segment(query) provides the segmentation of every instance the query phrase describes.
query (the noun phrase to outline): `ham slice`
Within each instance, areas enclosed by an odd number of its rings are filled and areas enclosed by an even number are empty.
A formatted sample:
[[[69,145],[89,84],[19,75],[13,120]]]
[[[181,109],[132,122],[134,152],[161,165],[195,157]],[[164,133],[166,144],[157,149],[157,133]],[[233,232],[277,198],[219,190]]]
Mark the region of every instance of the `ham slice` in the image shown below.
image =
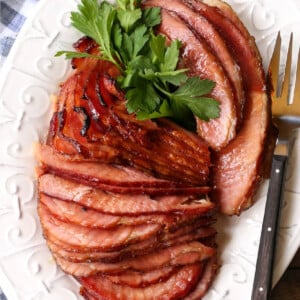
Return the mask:
[[[80,183],[84,183],[88,185],[102,189],[106,191],[121,193],[157,195],[174,195],[178,194],[193,195],[200,195],[207,194],[211,189],[207,186],[191,186],[168,180],[158,179],[132,168],[119,165],[114,165],[88,161],[86,161],[82,158],[80,162],[76,161],[80,158],[74,159],[70,156],[65,155],[54,151],[50,146],[40,144],[36,146],[36,155],[43,167],[44,171],[56,174],[60,176],[74,180]]]
[[[216,251],[214,248],[206,246],[199,242],[194,241],[176,245],[175,245],[152,252],[144,255],[126,259],[119,262],[112,263],[96,262],[86,262],[74,263],[60,257],[54,252],[53,254],[55,259],[58,264],[65,272],[75,276],[89,276],[100,273],[115,274],[125,270],[148,271],[162,267],[175,266],[181,266],[196,263],[207,259],[215,255]]]
[[[162,268],[153,270],[146,272],[141,272],[128,270],[116,275],[107,275],[106,278],[115,284],[129,286],[135,288],[139,288],[148,286],[152,284],[155,284],[159,282],[163,282],[171,276],[177,269],[176,267],[164,267]]]
[[[222,66],[211,52],[204,41],[200,41],[180,18],[173,13],[166,10],[162,9],[161,13],[162,17],[162,21],[158,28],[158,32],[166,35],[171,40],[179,39],[182,43],[182,61],[185,67],[189,68],[189,75],[209,79],[217,83],[210,95],[221,103],[220,107],[221,109],[219,118],[210,120],[209,122],[204,121],[197,118],[197,132],[212,148],[217,150],[225,146],[229,141],[235,137],[236,131],[237,116],[234,97],[230,82]]]
[[[145,241],[130,245],[127,246],[120,250],[107,252],[100,251],[96,252],[92,251],[91,252],[75,249],[65,243],[61,243],[56,239],[51,234],[47,236],[48,240],[48,245],[52,252],[56,253],[57,256],[62,258],[71,262],[104,262],[108,263],[121,261],[126,258],[135,257],[149,253],[155,250],[161,249],[180,244],[197,240],[210,247],[210,241],[214,239],[216,232],[213,228],[204,226],[204,227],[197,228],[197,226],[185,226],[184,229],[178,229],[173,233],[165,232],[164,234],[155,236]]]
[[[105,229],[94,229],[63,222],[57,219],[46,210],[43,206],[39,206],[39,214],[44,232],[47,234],[48,231],[61,242],[65,242],[77,249],[81,249],[102,250],[109,251],[118,249],[130,244],[145,240],[158,233],[163,226],[159,224],[144,224],[133,226],[119,226],[113,230]]]
[[[97,297],[90,294],[86,288],[81,287],[80,289],[80,293],[83,297],[86,300],[97,300],[100,298],[97,298]]]
[[[172,300],[181,299],[194,287],[202,272],[201,264],[195,264],[182,267],[165,281],[150,285],[146,287],[137,287],[135,288],[123,285],[119,285],[111,282],[109,279],[104,276],[99,275],[99,276],[84,278],[80,278],[80,282],[87,291],[97,299],[128,300],[126,299],[139,300],[155,299],[159,300],[168,299]]]
[[[207,261],[204,270],[202,277],[201,277],[193,291],[188,295],[185,298],[185,300],[198,300],[203,298],[211,285],[212,281],[215,276],[218,267],[216,261],[216,257],[213,257]]]
[[[42,194],[41,193],[39,199],[41,207],[46,207],[47,210],[58,219],[65,222],[70,222],[79,225],[92,228],[111,228],[125,223],[120,220],[123,219],[119,216],[113,216],[101,213],[94,210],[70,201],[64,201]]]
[[[51,197],[41,194],[39,199],[40,201],[40,205],[45,206],[50,213],[60,220],[68,223],[68,222],[86,227],[93,228],[113,228],[117,226],[123,225],[127,225],[154,224],[163,224],[167,227],[180,221],[181,222],[185,220],[188,221],[191,217],[180,216],[172,214],[168,215],[158,214],[154,216],[153,215],[129,216],[121,216],[105,214],[81,205],[75,202],[71,201],[66,201]]]
[[[173,213],[186,214],[212,214],[214,210],[215,206],[212,202],[204,198],[196,199],[191,198],[188,196],[166,196],[154,198],[142,194],[138,195],[124,194],[108,193],[98,189],[71,181],[51,174],[46,174],[39,177],[39,191],[42,193],[59,199],[73,201],[85,206],[96,210],[103,213],[107,213],[113,215],[133,216],[137,215],[158,214],[158,213],[165,214]]]
[[[247,29],[234,11],[229,4],[223,1],[217,0],[200,0],[211,7],[215,7],[218,12],[219,13],[223,15],[233,23],[239,30],[247,40],[249,37],[249,33]],[[254,43],[255,43],[253,39],[252,41]],[[255,44],[254,47],[256,48]]]

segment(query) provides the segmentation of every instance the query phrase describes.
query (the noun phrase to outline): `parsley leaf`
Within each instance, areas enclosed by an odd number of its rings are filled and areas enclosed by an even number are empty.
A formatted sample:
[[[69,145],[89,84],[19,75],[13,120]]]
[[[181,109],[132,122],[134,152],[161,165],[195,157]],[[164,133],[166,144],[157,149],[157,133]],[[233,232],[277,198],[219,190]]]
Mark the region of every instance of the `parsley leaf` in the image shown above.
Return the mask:
[[[160,24],[161,22],[160,8],[158,7],[154,7],[152,8],[147,8],[142,11],[142,18],[144,23],[148,28],[153,27]]]
[[[142,13],[141,9],[130,10],[118,9],[117,11],[118,17],[118,19],[120,23],[122,28],[124,28],[125,32],[127,32],[128,33],[136,22],[142,17]]]
[[[208,94],[214,88],[215,84],[214,82],[206,79],[202,80],[198,77],[191,77],[189,78],[188,78],[185,84],[185,85],[180,86],[174,93],[177,97],[195,97]]]
[[[219,117],[219,102],[211,98],[201,96],[208,94],[212,89],[215,85],[215,83],[209,80],[200,80],[199,77],[191,77],[187,79],[186,83],[178,88],[170,97],[172,101],[183,104],[189,107],[192,112],[198,117],[203,120],[208,121],[215,118]]]
[[[121,71],[117,82],[126,94],[126,105],[128,113],[134,113],[139,120],[163,117],[170,117],[187,127],[191,128],[194,121],[193,114],[206,121],[218,117],[220,109],[218,101],[207,96],[214,87],[215,83],[208,80],[202,80],[197,77],[188,78],[186,69],[177,69],[180,54],[181,42],[177,40],[167,43],[165,35],[154,34],[154,27],[161,23],[160,7],[141,9],[141,0],[117,0],[116,6],[104,1],[99,4],[97,0],[82,0],[78,7],[78,12],[71,12],[71,22],[74,27],[94,40],[99,46],[99,55],[94,55],[69,51],[58,51],[56,56],[64,55],[68,58],[89,57],[111,61]]]
[[[161,65],[161,70],[164,71],[174,71],[176,68],[178,62],[179,56],[179,50],[181,46],[181,43],[177,40],[173,41],[172,41],[169,47],[167,47],[165,53],[164,60]]]
[[[126,94],[127,102],[127,108],[129,113],[134,113],[139,114],[139,112],[143,112],[152,113],[156,110],[158,105],[160,102],[160,98],[154,88],[153,85],[149,85],[147,81],[145,80],[139,80],[139,84],[132,88],[128,90]]]
[[[219,117],[219,102],[211,98],[205,97],[198,97],[189,100],[187,105],[196,116],[203,120],[208,121],[211,119],[214,119]]]
[[[71,24],[77,29],[86,35],[94,39],[99,46],[103,59],[110,61],[116,65],[120,69],[119,61],[115,58],[118,56],[111,44],[111,34],[116,13],[116,9],[111,5],[103,0],[99,6],[97,0],[82,0],[82,4],[78,6],[78,12],[71,12]]]

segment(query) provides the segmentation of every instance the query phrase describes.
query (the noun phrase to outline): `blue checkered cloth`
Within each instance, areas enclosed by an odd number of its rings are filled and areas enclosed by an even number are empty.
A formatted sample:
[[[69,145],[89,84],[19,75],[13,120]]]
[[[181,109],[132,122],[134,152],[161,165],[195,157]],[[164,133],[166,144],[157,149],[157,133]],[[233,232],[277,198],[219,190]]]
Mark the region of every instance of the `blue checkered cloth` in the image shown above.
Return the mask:
[[[37,4],[38,0],[1,0],[0,3],[0,70],[4,63],[17,36],[20,30],[26,19],[33,10],[33,7]]]
[[[32,12],[35,5],[37,4],[38,0],[0,0],[0,73],[2,67],[19,32],[26,19]],[[0,300],[8,300],[3,293],[0,286]],[[1,281],[0,284],[1,287]]]

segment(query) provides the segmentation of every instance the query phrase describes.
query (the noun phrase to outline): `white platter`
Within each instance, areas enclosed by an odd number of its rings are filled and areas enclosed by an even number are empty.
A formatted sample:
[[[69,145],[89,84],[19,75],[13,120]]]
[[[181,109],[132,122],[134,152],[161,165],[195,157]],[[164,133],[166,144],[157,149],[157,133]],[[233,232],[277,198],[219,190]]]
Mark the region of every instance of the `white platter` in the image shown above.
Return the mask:
[[[36,201],[34,170],[35,164],[31,145],[44,137],[49,121],[51,104],[50,95],[56,93],[59,83],[70,73],[69,63],[62,58],[53,58],[54,54],[60,49],[71,49],[71,45],[79,36],[69,25],[69,12],[75,9],[78,1],[70,0],[41,0],[33,17],[27,21],[12,50],[1,76],[0,86],[0,285],[9,300],[69,300],[82,299],[78,294],[78,284],[70,277],[63,274],[53,261],[43,239],[36,211]],[[204,300],[231,300],[242,299],[246,300],[250,298],[268,182],[264,182],[258,194],[256,205],[238,217],[221,217],[218,222],[219,233],[218,238],[222,266],[214,283]],[[231,4],[256,40],[266,66],[269,60],[278,30],[282,31],[283,41],[287,41],[289,33],[294,31],[294,41],[300,41],[300,5],[298,0],[280,0],[229,0]],[[300,137],[300,132],[294,135],[292,158],[289,163],[279,236],[279,241],[274,276],[274,284],[278,281],[300,245],[300,178],[297,173],[300,167]]]

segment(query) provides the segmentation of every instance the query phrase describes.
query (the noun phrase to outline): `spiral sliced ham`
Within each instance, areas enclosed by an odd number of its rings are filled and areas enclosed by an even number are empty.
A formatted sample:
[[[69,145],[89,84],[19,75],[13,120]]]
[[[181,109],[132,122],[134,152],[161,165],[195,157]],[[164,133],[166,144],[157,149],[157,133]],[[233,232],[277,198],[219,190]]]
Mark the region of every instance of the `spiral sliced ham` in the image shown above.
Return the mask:
[[[62,270],[76,278],[82,285],[80,293],[86,300],[143,299],[176,299],[199,300],[205,295],[217,273],[218,265],[214,225],[217,209],[227,215],[238,214],[244,209],[250,206],[268,160],[268,151],[272,151],[273,141],[270,106],[261,59],[254,40],[229,5],[219,0],[145,0],[142,4],[144,8],[157,6],[161,8],[162,23],[155,30],[167,36],[167,41],[179,39],[182,45],[179,65],[189,68],[188,75],[211,79],[217,84],[210,95],[221,103],[220,118],[206,122],[197,119],[197,135],[166,119],[141,121],[136,119],[134,114],[127,114],[125,94],[117,86],[118,71],[111,63],[90,58],[76,58],[71,61],[75,72],[61,86],[58,96],[53,106],[53,113],[46,142],[36,146],[36,155],[40,164],[37,169],[39,202],[38,211],[44,236],[56,262]],[[91,38],[83,37],[73,45],[77,51],[99,54],[98,46]]]
[[[177,229],[174,233],[166,232],[152,237],[145,241],[130,245],[127,245],[122,249],[115,251],[104,252],[102,251],[91,251],[88,249],[75,249],[69,243],[59,241],[53,237],[52,233],[47,232],[48,245],[52,252],[56,254],[59,257],[68,261],[77,263],[80,262],[104,262],[109,263],[121,261],[126,258],[135,257],[149,253],[155,250],[161,249],[180,244],[196,240],[201,242],[208,246],[213,246],[216,231],[212,228],[204,224],[203,227],[197,229],[196,226],[186,226],[184,230]]]
[[[66,242],[78,250],[83,249],[91,249],[92,251],[103,250],[110,251],[118,249],[127,245],[145,240],[158,233],[162,226],[158,224],[144,224],[132,226],[119,226],[113,230],[105,229],[93,229],[69,223],[62,222],[49,213],[46,208],[41,205],[39,208],[39,213],[43,228],[46,234],[49,230],[53,236],[62,242]]]

